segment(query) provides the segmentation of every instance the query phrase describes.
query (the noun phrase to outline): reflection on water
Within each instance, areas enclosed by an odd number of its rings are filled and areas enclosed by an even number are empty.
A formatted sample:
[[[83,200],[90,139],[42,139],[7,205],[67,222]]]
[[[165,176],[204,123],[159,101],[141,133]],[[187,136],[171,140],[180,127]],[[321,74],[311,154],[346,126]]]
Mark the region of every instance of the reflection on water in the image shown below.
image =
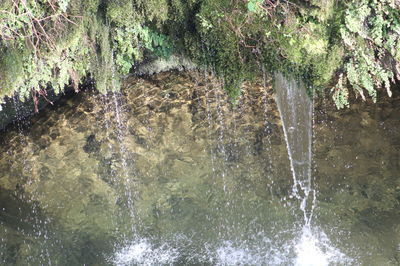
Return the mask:
[[[244,86],[243,94],[235,107],[229,104],[216,80],[193,73],[167,73],[144,79],[128,79],[123,94],[103,96],[90,92],[63,101],[54,109],[33,118],[29,126],[11,129],[1,134],[0,181],[0,260],[5,265],[285,265],[399,265],[400,219],[399,140],[400,117],[394,99],[375,106],[356,105],[351,109],[340,112],[326,109],[327,104],[317,104],[315,111],[313,166],[317,200],[310,233],[304,234],[304,222],[299,200],[291,197],[293,180],[279,116],[274,102],[260,85]]]

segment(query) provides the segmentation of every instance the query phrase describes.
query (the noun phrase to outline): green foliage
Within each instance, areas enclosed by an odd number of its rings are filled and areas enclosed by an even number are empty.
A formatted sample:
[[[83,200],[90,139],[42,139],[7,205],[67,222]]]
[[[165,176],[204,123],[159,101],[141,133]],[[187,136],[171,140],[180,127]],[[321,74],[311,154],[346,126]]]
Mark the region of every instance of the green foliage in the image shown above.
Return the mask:
[[[133,41],[134,43],[134,37],[136,37],[132,28],[128,29],[116,28],[114,35],[114,40],[116,48],[115,52],[116,54],[115,58],[115,62],[118,68],[118,71],[123,74],[127,74],[131,68],[134,62],[134,58],[138,59],[141,55],[140,51],[138,46],[134,46]]]
[[[110,0],[105,2],[106,16],[110,22],[119,26],[130,27],[134,26],[136,24],[142,24],[146,23],[151,24],[158,27],[167,20],[168,16],[168,8],[169,8],[167,0],[134,0],[136,1],[128,0]]]
[[[107,19],[112,23],[123,26],[128,26],[136,20],[137,20],[138,14],[135,13],[133,4],[131,0],[122,0],[118,1],[109,1],[107,2],[106,13]]]
[[[234,101],[240,93],[240,83],[245,79],[253,78],[258,72],[252,68],[258,64],[252,50],[248,44],[246,38],[247,34],[257,34],[257,28],[262,27],[260,23],[258,27],[255,23],[253,28],[248,28],[249,24],[245,22],[242,33],[239,24],[246,20],[247,13],[245,3],[241,2],[236,5],[232,5],[229,1],[215,1],[207,0],[202,3],[202,7],[197,15],[196,23],[197,29],[201,37],[199,43],[197,50],[191,51],[191,56],[196,61],[206,65],[214,70],[216,74],[224,79],[225,88],[230,98]]]
[[[333,88],[332,89],[333,95],[333,99],[338,109],[341,109],[345,107],[348,107],[348,101],[349,93],[347,88],[343,86],[343,75],[340,75],[339,79],[335,87]]]
[[[261,74],[261,65],[262,63],[271,74],[277,71],[290,72],[295,75],[307,78],[307,82],[319,88],[326,86],[331,80],[335,72],[340,66],[343,54],[343,50],[335,42],[330,39],[330,25],[335,14],[331,9],[333,1],[325,1],[323,6],[306,5],[302,6],[284,1],[278,2],[258,0],[238,1],[230,1],[224,0],[216,1],[206,0],[202,2],[200,11],[197,15],[197,28],[202,38],[202,52],[198,56],[200,61],[204,61],[214,69],[218,75],[224,77],[227,91],[231,95],[237,95],[240,89],[233,90],[234,84],[239,84],[244,79],[248,79]],[[315,11],[323,8],[324,12],[320,13]]]
[[[119,89],[118,80],[116,76],[115,64],[110,39],[110,30],[109,26],[103,24],[99,24],[99,29],[97,30],[96,41],[98,48],[96,52],[96,59],[94,65],[93,75],[96,83],[96,87],[100,92],[105,93],[108,91],[115,91]]]
[[[344,15],[344,24],[340,30],[341,38],[346,50],[347,60],[344,66],[344,71],[343,80],[339,81],[345,83],[351,86],[358,95],[365,101],[364,89],[375,103],[377,99],[377,89],[383,86],[391,97],[390,80],[394,81],[394,70],[386,63],[389,57],[398,62],[398,55],[396,49],[400,41],[400,7],[389,0],[380,1],[374,0],[363,0],[348,3]],[[340,98],[333,96],[338,108],[348,104],[348,97],[340,97]]]
[[[128,73],[134,63],[143,60],[143,53],[146,49],[152,52],[157,56],[167,58],[171,55],[172,45],[166,36],[153,31],[149,28],[136,25],[128,28],[115,28],[113,36],[114,38],[114,47],[116,56],[115,60],[119,73],[124,75]]]
[[[10,49],[4,48],[0,53],[0,80],[1,96],[7,95],[11,95],[14,91],[15,84],[20,84],[22,80],[23,68],[23,59],[18,50],[14,49]]]
[[[29,44],[30,48],[34,50],[37,54],[41,48],[55,48],[56,42],[62,35],[66,29],[69,23],[73,23],[72,18],[68,15],[67,10],[71,0],[33,1],[35,0],[5,0],[5,2],[0,8],[0,36],[3,40],[22,46],[24,42]]]
[[[143,60],[143,53],[147,50],[153,53],[157,56],[164,57],[169,57],[172,50],[172,45],[167,36],[161,34],[147,26],[142,25],[146,22],[155,26],[158,26],[167,19],[168,7],[166,1],[139,1],[123,0],[121,1],[109,1],[106,10],[106,16],[111,23],[112,29],[111,33],[113,41],[113,48],[115,55],[115,62],[118,72],[123,75],[127,74],[135,63]]]
[[[375,102],[378,96],[377,88],[384,87],[390,96],[390,84],[396,74],[400,77],[399,50],[400,22],[400,5],[389,0],[335,1],[275,1],[249,0],[245,2],[219,0],[221,1],[203,1],[201,11],[197,16],[198,28],[207,50],[212,55],[205,61],[210,63],[216,72],[227,80],[226,84],[237,84],[241,80],[258,71],[252,67],[262,62],[270,72],[278,71],[289,72],[302,77],[317,90],[329,86],[334,82],[339,83],[331,89],[338,109],[349,105],[349,87],[364,100],[369,97]],[[231,85],[227,87],[228,93],[233,91]]]
[[[97,88],[101,92],[119,89],[119,76],[128,74],[133,66],[143,61],[148,54],[157,57],[167,57],[174,51],[183,53],[198,64],[208,67],[224,80],[226,90],[233,101],[240,93],[240,83],[261,75],[261,68],[271,73],[279,71],[301,77],[316,90],[331,87],[332,96],[338,108],[348,107],[350,91],[363,99],[371,98],[375,102],[378,98],[377,88],[384,86],[390,96],[390,83],[397,75],[400,80],[400,4],[391,0],[352,0],[346,1],[324,0],[299,0],[277,1],[253,0],[97,0],[5,0],[0,2],[0,97],[18,92],[22,100],[30,95],[33,90],[39,91],[50,86],[58,93],[70,84],[77,89],[83,78],[91,76],[95,79]],[[32,23],[37,20],[44,23]]]
[[[257,13],[258,11],[258,13],[262,12],[262,11],[261,7],[264,1],[262,0],[248,0],[247,3],[247,10],[250,12]]]
[[[63,91],[66,86],[71,85],[77,90],[82,79],[91,74],[95,80],[97,89],[102,92],[119,89],[119,75],[128,73],[133,64],[142,60],[144,51],[148,51],[158,56],[168,57],[172,49],[172,44],[164,34],[159,33],[142,24],[147,23],[156,26],[167,19],[166,5],[160,9],[159,1],[109,1],[100,3],[100,0],[67,0],[37,1],[7,0],[0,4],[0,47],[1,51],[0,62],[0,98],[17,92],[21,100],[31,96],[31,90],[40,91],[48,87],[53,88],[56,93]],[[45,24],[33,23],[37,20],[46,22]]]
[[[0,63],[1,73],[5,77],[0,85],[0,96],[10,95],[16,92],[23,101],[31,95],[32,90],[39,91],[51,86],[56,93],[63,91],[65,86],[71,84],[77,88],[81,78],[85,76],[89,68],[88,58],[89,50],[87,46],[83,45],[84,41],[83,27],[72,20],[74,16],[67,14],[72,0],[35,1],[6,0],[6,4],[0,11],[0,28],[4,29],[0,46],[5,52]],[[15,63],[10,63],[7,58],[11,58]],[[73,2],[73,6],[78,5]],[[3,15],[8,13],[8,17]],[[75,27],[70,28],[71,24]]]

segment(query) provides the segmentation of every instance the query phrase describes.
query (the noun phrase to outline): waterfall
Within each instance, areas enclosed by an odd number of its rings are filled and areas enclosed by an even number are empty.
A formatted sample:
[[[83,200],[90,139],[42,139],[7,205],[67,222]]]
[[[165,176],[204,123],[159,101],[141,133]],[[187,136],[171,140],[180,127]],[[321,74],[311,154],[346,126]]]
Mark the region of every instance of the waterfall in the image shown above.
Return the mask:
[[[312,187],[312,176],[311,172],[312,154],[312,131],[313,109],[313,101],[307,94],[306,89],[303,82],[295,80],[294,77],[286,78],[280,73],[276,73],[274,83],[276,94],[276,100],[280,114],[292,172],[293,178],[293,187],[291,196],[301,200],[300,207],[304,214],[304,220],[307,225],[310,223],[313,211],[315,198],[315,192]]]
[[[311,224],[313,214],[316,202],[316,192],[313,187],[311,167],[312,163],[313,109],[313,101],[307,93],[304,83],[295,79],[294,77],[286,77],[281,73],[275,73],[275,77],[274,87],[276,95],[276,100],[281,118],[293,179],[293,184],[291,197],[300,200],[300,209],[304,216],[304,223],[298,239],[295,245],[296,259],[295,265],[328,265],[333,261],[345,261],[345,256],[340,251],[333,247],[325,233],[318,228],[314,228]]]

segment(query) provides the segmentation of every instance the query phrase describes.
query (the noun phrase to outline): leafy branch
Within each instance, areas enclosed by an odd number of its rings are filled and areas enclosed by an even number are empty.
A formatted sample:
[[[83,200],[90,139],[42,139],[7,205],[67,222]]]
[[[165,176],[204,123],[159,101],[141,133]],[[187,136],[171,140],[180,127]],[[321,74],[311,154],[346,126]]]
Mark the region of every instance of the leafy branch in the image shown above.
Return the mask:
[[[400,79],[399,71],[400,67],[400,5],[396,5],[393,1],[387,0],[380,1],[374,0],[364,0],[357,2],[352,2],[348,4],[344,17],[345,22],[340,31],[341,39],[348,53],[347,61],[344,66],[344,71],[340,77],[337,84],[333,89],[334,94],[333,98],[336,104],[339,109],[348,105],[348,90],[345,86],[351,86],[357,95],[366,100],[364,93],[365,90],[375,103],[377,99],[377,93],[376,88],[384,87],[388,95],[392,95],[390,83],[395,82],[395,78]],[[388,65],[388,61],[394,64]]]
[[[11,4],[8,9],[0,10],[0,39],[7,41],[25,41],[33,49],[35,54],[38,54],[41,47],[54,48],[56,47],[56,38],[60,36],[68,25],[66,24],[76,24],[71,18],[77,18],[68,15],[67,10],[68,4],[70,0],[44,0],[40,1],[18,0],[11,0]]]

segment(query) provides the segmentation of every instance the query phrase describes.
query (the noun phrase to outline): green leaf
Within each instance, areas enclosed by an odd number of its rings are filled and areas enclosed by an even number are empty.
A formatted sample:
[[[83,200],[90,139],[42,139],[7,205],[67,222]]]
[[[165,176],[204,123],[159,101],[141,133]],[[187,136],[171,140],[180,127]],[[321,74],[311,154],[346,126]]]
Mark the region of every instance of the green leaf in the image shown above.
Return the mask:
[[[247,4],[247,8],[249,12],[255,12],[256,11],[255,7],[255,3],[251,1],[250,0]]]

